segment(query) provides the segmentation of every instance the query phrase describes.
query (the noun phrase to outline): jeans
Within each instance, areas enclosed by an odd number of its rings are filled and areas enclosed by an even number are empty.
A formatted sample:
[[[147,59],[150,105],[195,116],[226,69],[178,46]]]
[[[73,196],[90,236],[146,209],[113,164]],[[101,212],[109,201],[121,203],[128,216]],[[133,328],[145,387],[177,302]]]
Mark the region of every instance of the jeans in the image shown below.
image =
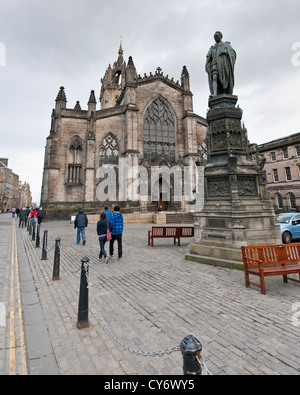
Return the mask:
[[[103,237],[99,237],[100,248],[100,252],[99,257],[101,260],[102,256],[103,255],[105,259],[107,256],[107,254],[105,250],[105,244],[107,240],[105,236]]]
[[[85,241],[86,240],[85,231],[85,227],[80,227],[82,228],[77,228],[77,244],[80,244],[80,240],[82,236],[82,241]]]
[[[114,250],[114,241],[117,240],[118,246],[118,257],[121,258],[122,256],[122,234],[117,234],[119,235],[112,235],[112,240],[110,240],[110,254],[112,257]]]

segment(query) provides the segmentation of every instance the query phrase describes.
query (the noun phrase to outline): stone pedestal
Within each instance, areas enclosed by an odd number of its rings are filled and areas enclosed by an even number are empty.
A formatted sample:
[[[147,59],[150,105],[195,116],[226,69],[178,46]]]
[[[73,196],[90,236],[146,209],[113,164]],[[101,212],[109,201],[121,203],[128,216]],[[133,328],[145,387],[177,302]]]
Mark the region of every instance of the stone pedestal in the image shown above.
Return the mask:
[[[198,262],[229,267],[242,268],[241,245],[281,244],[280,230],[270,197],[266,187],[266,177],[263,169],[264,159],[254,152],[250,152],[247,131],[241,122],[242,118],[242,111],[237,105],[237,96],[229,95],[220,95],[209,100],[207,140],[208,159],[204,174],[205,190],[205,201],[203,210],[195,215],[196,241],[190,245],[186,258]]]

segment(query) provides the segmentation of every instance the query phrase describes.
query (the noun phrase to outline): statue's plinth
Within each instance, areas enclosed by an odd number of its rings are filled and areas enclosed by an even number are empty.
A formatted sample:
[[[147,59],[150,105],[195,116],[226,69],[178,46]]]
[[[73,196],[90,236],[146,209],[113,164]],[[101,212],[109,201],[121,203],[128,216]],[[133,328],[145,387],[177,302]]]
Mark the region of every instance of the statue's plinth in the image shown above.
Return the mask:
[[[249,152],[249,145],[247,131],[241,124],[242,110],[236,106],[238,96],[228,95],[222,95],[210,98],[207,116],[208,125],[207,136],[208,161],[204,173],[205,199],[203,210],[195,216],[196,242],[191,244],[186,259],[204,263],[230,267],[242,268],[242,262],[241,245],[265,245],[281,243],[281,233],[266,184],[266,176],[258,156]]]

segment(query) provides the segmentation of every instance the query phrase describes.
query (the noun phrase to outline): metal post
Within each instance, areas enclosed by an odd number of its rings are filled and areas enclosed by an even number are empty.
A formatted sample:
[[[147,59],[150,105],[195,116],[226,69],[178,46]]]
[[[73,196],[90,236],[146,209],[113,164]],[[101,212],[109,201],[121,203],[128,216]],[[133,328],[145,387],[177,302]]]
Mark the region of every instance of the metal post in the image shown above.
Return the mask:
[[[40,224],[38,224],[37,227],[36,242],[36,246],[37,248],[40,247]]]
[[[88,317],[89,294],[88,289],[88,278],[89,266],[88,264],[90,260],[88,257],[84,257],[81,261],[82,265],[81,269],[80,292],[79,296],[78,313],[77,328],[80,329],[86,328],[89,326]]]
[[[32,240],[34,241],[35,240],[36,232],[36,226],[35,221],[32,226]]]
[[[52,281],[58,280],[60,279],[59,275],[60,269],[60,243],[61,239],[59,238],[58,238],[54,241],[56,242],[55,247],[54,263],[53,270],[53,274]]]
[[[181,341],[180,348],[182,352],[183,358],[183,375],[202,375],[202,368],[200,363],[198,357],[201,357],[200,352],[201,354],[202,346],[200,342],[194,336],[190,335]]]
[[[48,234],[48,230],[46,230],[44,231],[43,242],[42,259],[43,260],[47,260],[47,242]]]
[[[32,234],[32,222],[30,218],[29,220],[29,236],[33,235]]]

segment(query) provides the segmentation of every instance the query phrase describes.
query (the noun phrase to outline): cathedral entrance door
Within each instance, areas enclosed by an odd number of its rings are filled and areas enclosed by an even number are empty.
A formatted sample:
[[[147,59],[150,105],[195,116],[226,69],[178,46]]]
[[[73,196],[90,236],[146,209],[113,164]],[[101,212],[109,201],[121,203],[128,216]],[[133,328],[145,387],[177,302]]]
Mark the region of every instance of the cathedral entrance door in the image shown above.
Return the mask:
[[[159,202],[161,210],[163,211],[167,211],[168,210],[168,206],[169,202],[167,201],[163,201],[162,198],[162,192],[160,195],[160,202]]]

